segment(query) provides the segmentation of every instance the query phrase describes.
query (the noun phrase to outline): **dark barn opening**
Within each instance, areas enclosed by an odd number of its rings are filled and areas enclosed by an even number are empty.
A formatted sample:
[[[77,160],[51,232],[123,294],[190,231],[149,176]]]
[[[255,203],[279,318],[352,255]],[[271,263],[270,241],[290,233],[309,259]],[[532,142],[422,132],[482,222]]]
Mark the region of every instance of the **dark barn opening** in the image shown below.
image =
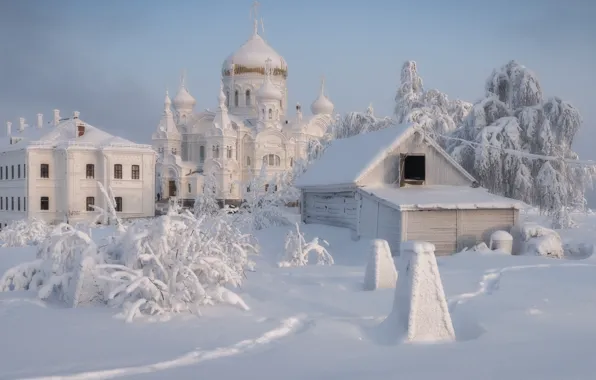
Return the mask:
[[[402,159],[402,184],[422,184],[425,180],[425,155],[405,155]]]

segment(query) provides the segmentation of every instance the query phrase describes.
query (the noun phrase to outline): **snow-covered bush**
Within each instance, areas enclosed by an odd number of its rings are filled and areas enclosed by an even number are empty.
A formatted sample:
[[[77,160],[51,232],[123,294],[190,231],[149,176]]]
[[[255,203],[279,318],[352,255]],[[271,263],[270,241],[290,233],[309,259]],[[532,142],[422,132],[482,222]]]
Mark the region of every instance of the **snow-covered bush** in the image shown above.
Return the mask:
[[[0,240],[2,243],[2,247],[20,247],[28,245],[36,245],[43,241],[51,230],[50,226],[40,219],[35,218],[31,218],[26,220],[18,220],[11,223],[5,227],[0,232]]]
[[[394,263],[389,245],[386,240],[379,239],[375,239],[371,241],[368,264],[365,271],[364,286],[364,290],[374,290],[384,288],[395,288],[398,274]]]
[[[266,170],[268,168],[263,163],[260,173],[255,176],[251,176],[249,181],[242,186],[243,192],[243,202],[236,216],[236,221],[252,230],[259,230],[274,226],[288,225],[290,223],[283,213],[282,208],[289,201],[285,197],[287,193],[282,191],[282,186],[291,186],[288,184],[283,184],[279,183],[279,177],[268,178]]]
[[[525,254],[544,256],[555,258],[564,258],[564,251],[561,239],[557,232],[534,223],[526,223],[521,228],[521,234],[524,244],[523,250]]]
[[[257,253],[258,248],[253,236],[243,234],[224,217],[211,218],[199,217],[174,205],[165,216],[123,224],[115,213],[114,198],[100,186],[101,190],[108,201],[107,211],[102,210],[119,228],[99,246],[86,233],[66,224],[60,224],[40,246],[36,261],[19,265],[7,271],[0,280],[0,290],[36,290],[41,299],[57,299],[73,306],[85,303],[98,302],[122,309],[127,320],[132,320],[138,313],[151,315],[182,311],[199,313],[199,306],[223,302],[234,304],[248,310],[247,305],[225,286],[239,287],[245,276],[245,270],[252,269],[254,264],[250,259],[250,255]]]
[[[299,224],[295,223],[295,230],[291,230],[286,234],[284,246],[284,253],[281,260],[278,264],[279,267],[284,267],[307,266],[310,252],[314,252],[317,256],[317,265],[330,265],[334,264],[333,258],[323,245],[321,245],[318,237],[313,238],[310,242],[306,242],[303,234],[300,230]],[[322,243],[328,246],[330,245],[323,239]]]
[[[219,212],[220,208],[217,199],[218,190],[219,186],[218,186],[214,168],[213,167],[205,172],[202,192],[198,193],[195,199],[193,212],[196,216],[207,215],[213,216]]]

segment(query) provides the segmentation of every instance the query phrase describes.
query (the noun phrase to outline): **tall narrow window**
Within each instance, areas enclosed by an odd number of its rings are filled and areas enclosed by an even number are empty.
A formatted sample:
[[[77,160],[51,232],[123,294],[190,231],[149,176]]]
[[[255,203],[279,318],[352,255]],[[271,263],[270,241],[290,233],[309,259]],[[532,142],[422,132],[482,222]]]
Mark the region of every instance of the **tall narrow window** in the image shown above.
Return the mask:
[[[236,107],[240,106],[239,105],[239,94],[238,90],[236,90],[234,96],[235,96],[234,101],[235,108]]]
[[[293,159],[291,156],[290,161],[290,167],[293,167]]]
[[[131,172],[131,178],[136,180],[140,179],[140,166],[138,165],[132,165]]]
[[[20,211],[21,209],[21,197],[17,197],[17,210]]]
[[[43,178],[49,178],[49,164],[41,164],[40,167],[40,177]]]
[[[11,197],[11,210],[14,210],[14,197]]]
[[[21,178],[21,165],[19,165],[21,164],[17,165],[17,177],[20,178]]]
[[[252,104],[251,96],[251,92],[250,89],[247,89],[245,93],[246,99],[246,106],[251,106]]]
[[[232,157],[232,147],[230,146],[226,146],[226,155],[228,159],[231,159]]]
[[[86,211],[94,211],[95,198],[93,197],[86,197]]]
[[[4,204],[3,199],[5,198],[1,197],[0,198],[0,210],[3,210],[4,208]]]
[[[27,174],[26,175],[27,171],[27,165],[25,164],[23,164],[23,177],[26,178]]]
[[[122,197],[115,197],[116,207],[115,206],[115,211],[120,212],[122,212],[123,206],[123,201]]]
[[[189,182],[188,187],[188,192],[191,193],[191,185]]]
[[[49,210],[49,197],[41,197],[40,202],[40,210]]]
[[[249,166],[251,165],[251,160],[250,156],[247,156],[246,159],[246,165]]]
[[[23,211],[27,211],[27,197],[23,197]]]
[[[203,145],[202,144],[199,148],[199,158],[200,162],[204,162],[205,158],[205,146]]]
[[[122,171],[122,165],[120,164],[115,164],[114,167],[114,178],[117,179],[122,179],[123,176]]]
[[[219,158],[219,147],[218,145],[214,145],[212,148],[213,152],[213,158]]]
[[[269,109],[268,112],[268,116],[270,120],[274,117],[273,116],[272,109]]]
[[[86,178],[89,179],[94,179],[95,177],[95,171],[94,164],[86,164]]]
[[[0,167],[0,179],[3,179],[3,167]]]
[[[11,179],[14,179],[15,178],[15,174],[14,165],[11,165]]]

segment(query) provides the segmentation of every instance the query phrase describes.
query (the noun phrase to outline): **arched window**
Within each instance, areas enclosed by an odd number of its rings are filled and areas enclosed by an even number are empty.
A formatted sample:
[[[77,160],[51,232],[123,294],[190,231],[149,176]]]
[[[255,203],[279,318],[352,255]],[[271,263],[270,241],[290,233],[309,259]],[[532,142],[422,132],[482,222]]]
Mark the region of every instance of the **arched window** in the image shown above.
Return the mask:
[[[268,154],[263,157],[263,164],[265,164],[269,166],[273,166],[278,167],[281,165],[281,160],[279,156],[277,155],[272,154]]]
[[[251,96],[251,92],[250,89],[247,89],[245,93],[246,99],[246,106],[251,106],[252,104]]]
[[[233,158],[232,157],[232,155],[233,151],[231,146],[226,146],[226,157],[229,159]]]
[[[247,156],[246,159],[246,165],[249,166],[251,165],[251,160],[250,156]]]
[[[191,185],[189,182],[188,187],[188,192],[191,193]]]
[[[219,158],[219,147],[218,145],[214,145],[212,148],[213,158]]]
[[[273,113],[271,107],[268,111],[268,115],[270,120],[273,119]]]
[[[239,105],[239,93],[237,89],[235,92],[235,96],[234,101],[235,107],[238,107]]]

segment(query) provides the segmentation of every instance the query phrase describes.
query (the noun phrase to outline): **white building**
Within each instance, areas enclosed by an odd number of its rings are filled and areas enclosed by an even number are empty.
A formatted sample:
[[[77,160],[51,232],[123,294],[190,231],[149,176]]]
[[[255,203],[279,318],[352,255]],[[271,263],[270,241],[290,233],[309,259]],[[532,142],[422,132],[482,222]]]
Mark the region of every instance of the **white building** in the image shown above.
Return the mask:
[[[522,202],[489,193],[486,189],[479,188],[473,177],[468,173],[431,138],[412,125],[404,124],[391,126],[381,130],[332,141],[323,154],[296,180],[295,185],[302,190],[302,220],[307,223],[327,224],[351,229],[355,237],[387,239],[394,255],[399,252],[401,241],[418,240],[434,243],[436,255],[446,255],[481,242],[488,244],[492,233],[497,230],[510,230],[518,221],[520,208],[525,207]]]
[[[71,118],[61,118],[58,110],[54,110],[54,120],[44,126],[42,115],[38,114],[37,126],[28,126],[21,117],[18,128],[13,128],[11,123],[7,122],[7,136],[0,138],[0,224],[4,226],[14,220],[35,217],[51,223],[66,221],[73,222],[92,219],[96,214],[91,205],[105,207],[105,200],[97,185],[97,181],[113,189],[118,213],[123,217],[148,217],[154,215],[155,188],[154,173],[156,155],[151,146],[138,144],[107,133],[82,121],[76,111]]]
[[[268,177],[291,168],[297,159],[304,158],[309,140],[323,136],[333,119],[334,106],[325,95],[322,81],[318,98],[311,105],[312,117],[304,117],[300,104],[296,105],[295,115],[287,116],[288,107],[287,100],[288,92],[286,84],[288,73],[287,63],[259,34],[256,19],[252,35],[239,49],[224,60],[221,71],[222,79],[216,110],[195,113],[196,100],[190,95],[183,79],[177,94],[172,101],[166,93],[163,116],[157,130],[152,137],[154,148],[159,152],[157,168],[156,189],[158,198],[194,199],[202,190],[203,173],[213,169],[219,188],[218,198],[233,203],[241,200],[242,194],[241,186],[248,181],[251,175],[259,173],[262,165],[266,164]]]

